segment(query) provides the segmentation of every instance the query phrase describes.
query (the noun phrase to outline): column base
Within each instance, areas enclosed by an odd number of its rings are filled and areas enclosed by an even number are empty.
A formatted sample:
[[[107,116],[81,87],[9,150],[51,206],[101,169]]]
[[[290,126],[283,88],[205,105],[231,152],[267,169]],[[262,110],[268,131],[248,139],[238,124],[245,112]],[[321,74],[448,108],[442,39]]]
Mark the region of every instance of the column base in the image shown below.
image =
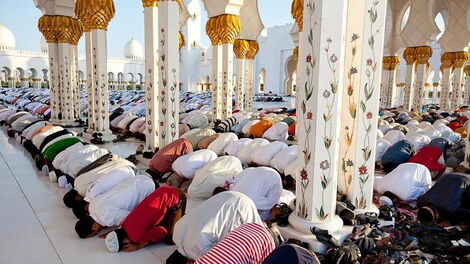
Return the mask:
[[[298,217],[296,213],[294,212],[292,213],[291,213],[288,219],[290,225],[297,230],[302,233],[307,234],[311,234],[311,233],[310,229],[314,227],[326,230],[330,233],[333,233],[337,231],[343,227],[343,222],[341,218],[337,215],[334,215],[332,220],[323,222],[314,222]]]
[[[74,127],[79,126],[79,123],[74,120],[61,120],[60,122],[62,126],[69,127]]]
[[[48,121],[54,125],[62,125],[62,120],[58,119],[51,119]]]
[[[104,143],[105,142],[110,142],[117,138],[116,135],[112,134],[112,132],[111,131],[107,132],[101,132],[91,131],[91,132],[87,129],[89,131],[84,131],[82,136],[85,141],[89,143],[91,143],[91,139],[95,138],[93,136],[94,133],[99,133],[103,134],[101,137]]]
[[[316,236],[311,233],[304,233],[295,229],[292,226],[280,227],[275,224],[278,228],[281,234],[285,240],[290,239],[297,239],[308,244],[310,249],[321,254],[325,253],[328,248],[328,246],[320,242],[316,238]],[[353,226],[342,226],[340,229],[334,232],[330,232],[330,234],[342,243],[352,232]]]

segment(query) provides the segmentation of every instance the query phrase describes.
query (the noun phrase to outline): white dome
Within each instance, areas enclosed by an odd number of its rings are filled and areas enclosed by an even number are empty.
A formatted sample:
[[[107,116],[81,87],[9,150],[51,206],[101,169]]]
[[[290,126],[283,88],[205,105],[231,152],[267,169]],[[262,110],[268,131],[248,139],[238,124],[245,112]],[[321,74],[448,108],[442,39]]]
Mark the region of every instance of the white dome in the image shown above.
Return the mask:
[[[132,39],[128,41],[124,47],[124,56],[129,59],[141,59],[143,56],[143,49],[141,44],[133,37]]]
[[[41,37],[40,46],[40,51],[43,53],[47,53],[48,51],[48,45],[44,37]]]
[[[10,50],[14,49],[16,42],[15,38],[11,31],[7,28],[4,26],[0,24],[0,50]]]

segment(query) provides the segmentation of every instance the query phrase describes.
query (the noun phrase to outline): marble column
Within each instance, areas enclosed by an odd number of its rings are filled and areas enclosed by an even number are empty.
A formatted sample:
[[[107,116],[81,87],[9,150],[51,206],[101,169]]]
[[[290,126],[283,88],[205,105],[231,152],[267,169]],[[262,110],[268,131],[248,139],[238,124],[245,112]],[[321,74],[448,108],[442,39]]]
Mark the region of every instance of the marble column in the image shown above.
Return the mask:
[[[236,109],[242,111],[245,109],[244,103],[245,91],[246,78],[245,73],[246,75],[245,65],[246,59],[246,55],[249,49],[249,43],[247,40],[237,39],[234,43],[234,52],[237,59],[236,92]]]
[[[253,108],[254,94],[254,60],[259,50],[259,45],[257,41],[255,40],[249,40],[249,47],[250,47],[247,53],[247,58],[245,67],[246,71],[245,78],[246,78],[245,91],[245,110],[252,111],[254,107]]]
[[[344,61],[344,42],[345,34],[347,1],[339,0],[315,0],[304,2],[303,23],[303,33],[300,40],[299,60],[305,65],[299,73],[299,90],[297,96],[300,96],[300,108],[297,113],[298,131],[298,151],[296,183],[296,209],[289,217],[289,222],[294,229],[304,234],[311,234],[310,227],[316,227],[333,232],[341,228],[343,224],[341,219],[335,214],[337,187],[338,165],[339,167],[340,111],[342,103]]]
[[[296,83],[295,100],[295,105],[296,109],[300,109],[301,107],[302,98],[299,95],[299,90],[302,89],[300,81],[300,72],[304,72],[306,70],[304,69],[305,65],[304,58],[298,57],[302,54],[305,54],[305,51],[300,50],[305,48],[305,45],[301,45],[300,42],[305,39],[303,35],[303,31],[304,23],[303,21],[304,17],[304,4],[305,6],[304,0],[293,0],[291,7],[291,14],[296,22],[298,30],[298,35],[296,41],[295,40],[297,46],[294,50],[294,56],[297,57]],[[299,122],[295,122],[295,136],[294,134],[295,139],[298,139],[297,136],[299,129]]]
[[[77,125],[74,118],[74,114],[73,91],[72,86],[73,80],[72,75],[73,75],[72,71],[71,44],[60,42],[62,43],[58,43],[58,61],[59,79],[60,93],[61,115],[61,124],[65,126],[72,126]]]
[[[453,70],[452,87],[452,91],[451,110],[454,110],[460,107],[462,99],[463,90],[464,82],[464,69],[463,67],[469,58],[469,53],[464,51],[454,52],[453,63]]]
[[[20,78],[21,83],[21,87],[24,88],[29,88],[29,79],[27,78]]]
[[[212,80],[210,89],[211,95],[212,121],[215,121],[217,119],[221,119],[222,114],[221,111],[221,93],[218,93],[222,86],[222,49],[221,40],[218,34],[217,29],[217,17],[212,17],[207,21],[206,26],[206,32],[211,41],[212,45]]]
[[[404,50],[403,56],[406,62],[405,84],[404,91],[404,97],[403,106],[405,110],[410,111],[412,107],[413,98],[414,90],[413,92],[414,87],[415,71],[415,61],[416,63],[415,50],[417,50],[413,47],[409,47]]]
[[[57,43],[48,43],[49,68],[50,97],[50,108],[52,109],[50,122],[54,124],[60,124],[59,115],[61,111],[60,96],[60,92],[58,60],[58,47]]]
[[[78,60],[78,49],[77,45],[79,39],[77,39],[77,44],[73,43],[71,46],[71,52],[72,80],[73,102],[74,106],[73,111],[74,109],[73,118],[77,122],[80,118],[81,120],[80,111],[81,111],[80,106],[80,81],[79,77]]]
[[[143,1],[144,11],[145,44],[145,87],[146,119],[145,130],[146,140],[144,153],[149,153],[145,155],[151,157],[159,145],[159,136],[158,91],[158,82],[159,78],[157,62],[158,62],[158,29],[159,31],[158,22],[158,0],[153,1]]]
[[[416,67],[417,67],[413,87],[412,105],[408,108],[420,111],[423,104],[424,92],[426,88],[425,85],[427,74],[426,68],[429,62],[429,59],[432,55],[432,48],[428,46],[421,46],[415,48]]]
[[[380,95],[382,60],[385,24],[386,1],[366,0],[360,4],[349,0],[347,31],[345,46],[345,76],[343,86],[347,87],[343,96],[342,104],[348,106],[342,108],[340,148],[340,159],[338,167],[338,185],[340,192],[347,195],[355,206],[357,212],[379,212],[372,202],[375,162],[375,151]]]
[[[179,42],[178,38],[179,32],[179,4],[175,1],[160,1],[158,9],[159,42],[160,44],[158,50],[159,56],[158,61],[159,71],[159,80],[158,84],[159,88],[158,102],[159,124],[159,147],[161,148],[179,138],[179,49]]]
[[[441,66],[440,68],[442,72],[442,74],[440,83],[441,87],[440,100],[440,108],[443,110],[450,110],[451,107],[449,99],[451,84],[452,71],[453,59],[454,54],[451,52],[446,52],[441,55]]]
[[[433,89],[432,102],[433,104],[437,104],[438,102],[438,88],[440,84],[438,82],[434,82],[433,84],[432,82]]]
[[[91,140],[91,136],[96,133],[104,142],[108,142],[116,138],[109,128],[109,104],[108,83],[107,60],[107,28],[110,21],[113,17],[115,12],[114,3],[112,0],[103,1],[97,0],[77,0],[75,3],[75,14],[82,22],[85,25],[86,29],[91,31],[91,55],[93,58],[92,80],[94,85],[93,89],[94,117],[94,129],[83,136],[87,140]]]
[[[400,62],[400,58],[397,56],[383,56],[382,71],[383,69],[382,76],[382,80],[380,100],[380,106],[383,108],[393,107],[395,104],[394,99],[397,93],[396,88],[396,69]]]
[[[470,103],[470,65],[466,65],[464,68],[465,76],[465,86],[464,90],[465,90],[464,100],[463,104],[465,105],[469,105]]]
[[[87,80],[86,78],[87,96],[87,109],[88,107],[87,119],[88,125],[86,131],[88,133],[92,133],[95,129],[96,125],[95,124],[95,105],[94,103],[95,99],[94,97],[95,93],[94,91],[96,88],[93,77],[93,71],[94,59],[92,53],[92,35],[90,29],[84,25],[85,35],[85,50],[86,68]]]

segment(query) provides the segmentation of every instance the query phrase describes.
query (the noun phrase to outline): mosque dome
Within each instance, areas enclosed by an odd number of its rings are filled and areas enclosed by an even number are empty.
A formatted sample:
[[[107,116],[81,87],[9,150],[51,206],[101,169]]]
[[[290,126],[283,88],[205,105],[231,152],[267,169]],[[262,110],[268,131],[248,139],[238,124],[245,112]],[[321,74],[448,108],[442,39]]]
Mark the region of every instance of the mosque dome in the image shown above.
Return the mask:
[[[132,38],[132,39],[128,41],[124,47],[124,56],[129,59],[139,59],[143,58],[143,49],[141,44],[133,37]]]
[[[40,51],[43,53],[47,53],[48,51],[48,45],[44,37],[41,37],[40,46]]]
[[[10,30],[4,26],[0,24],[0,50],[13,50],[15,47],[16,41],[14,36]]]

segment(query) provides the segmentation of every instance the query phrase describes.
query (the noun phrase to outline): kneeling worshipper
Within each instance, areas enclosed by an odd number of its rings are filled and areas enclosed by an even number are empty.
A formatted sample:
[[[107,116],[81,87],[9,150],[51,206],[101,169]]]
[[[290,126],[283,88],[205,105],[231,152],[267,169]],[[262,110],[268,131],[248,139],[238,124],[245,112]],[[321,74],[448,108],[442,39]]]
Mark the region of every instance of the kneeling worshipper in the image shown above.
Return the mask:
[[[242,164],[238,158],[231,156],[222,156],[208,163],[202,168],[196,171],[194,178],[189,186],[187,193],[189,199],[191,200],[198,201],[205,200],[212,196],[216,188],[224,186],[228,181],[231,181],[234,176],[239,173],[243,170]]]
[[[232,231],[219,243],[206,254],[194,262],[194,264],[218,264],[222,263],[241,264],[261,264],[262,262],[274,249],[281,242],[277,234],[270,229],[262,225],[255,223],[247,223],[238,227]]]
[[[384,171],[388,173],[392,171],[401,164],[406,162],[414,155],[415,151],[415,147],[410,142],[405,140],[402,140],[392,145],[383,155],[382,158],[382,164]]]
[[[55,182],[57,179],[57,175],[61,175],[61,173],[59,172],[65,171],[65,166],[73,154],[74,153],[81,150],[82,149],[89,146],[95,146],[93,145],[85,145],[81,142],[77,142],[77,143],[71,146],[60,153],[56,156],[52,163],[52,169],[50,168],[49,176],[52,182]]]
[[[4,109],[0,110],[0,125],[6,124],[5,123],[9,116],[13,115],[15,112],[16,114],[16,110],[10,109]]]
[[[430,171],[423,165],[415,163],[405,163],[400,165],[391,172],[384,176],[382,179],[376,178],[374,184],[374,189],[379,193],[385,194],[378,200],[382,204],[387,204],[391,206],[399,199],[404,202],[416,201],[417,199],[431,188],[432,182]]]
[[[179,186],[185,181],[189,179],[193,179],[195,174],[197,170],[203,167],[208,163],[216,159],[218,155],[214,151],[206,149],[195,151],[179,157],[174,161],[172,165],[172,169],[175,173],[177,184]]]
[[[233,181],[232,191],[237,191],[243,193],[252,199],[256,206],[262,220],[265,221],[269,218],[272,207],[276,204],[278,204],[283,190],[281,178],[278,172],[272,168],[264,167],[258,167],[254,168],[248,168],[235,175]]]
[[[419,208],[418,213],[418,220],[423,223],[428,224],[438,223],[443,220],[448,220],[454,224],[470,224],[470,175],[461,173],[450,173],[442,176],[439,179],[433,186],[433,187],[418,199],[418,204]]]
[[[430,171],[433,179],[438,178],[444,171],[446,167],[442,164],[446,161],[444,161],[443,152],[438,147],[430,146],[425,146],[414,156],[410,158],[409,162],[421,164],[427,167]]]
[[[176,159],[193,151],[192,147],[191,142],[183,138],[181,138],[174,141],[157,151],[150,161],[149,164],[149,168],[148,172],[155,178],[160,178],[164,174],[172,171],[172,166]]]
[[[89,204],[82,202],[78,203],[73,209],[75,214],[82,218],[75,224],[75,231],[80,238],[87,238],[96,235],[105,227],[109,227],[120,226],[124,220],[135,207],[151,193],[155,190],[155,185],[152,179],[144,175],[138,175],[127,179],[114,188],[103,194],[94,197]],[[85,215],[87,210],[90,215]],[[82,212],[77,213],[77,209]]]
[[[65,138],[58,137],[56,141],[54,139],[49,145],[49,146],[46,145],[41,155],[35,157],[37,168],[39,169],[43,167],[38,165],[41,165],[46,166],[50,165],[58,154],[66,149],[71,146],[79,142],[81,142],[80,139],[69,134],[67,135],[61,136]]]
[[[109,233],[106,237],[105,244],[108,250],[112,252],[117,252],[122,250],[128,252],[136,251],[150,244],[165,240],[171,241],[174,225],[185,213],[186,199],[185,193],[174,187],[168,186],[164,186],[158,188],[135,207],[130,214],[126,217],[122,223],[121,228]]]
[[[261,264],[319,264],[321,263],[317,256],[313,252],[309,250],[294,244],[285,244],[276,248]]]
[[[245,195],[239,192],[227,191],[218,194],[210,198],[189,212],[176,223],[173,235],[173,241],[178,249],[167,259],[166,264],[172,264],[187,263],[188,260],[196,260],[202,257],[226,237],[229,232],[246,223],[256,223],[262,226],[262,222],[259,216],[255,205],[251,199]]]
[[[83,200],[86,195],[89,188],[93,184],[99,179],[106,174],[111,171],[120,169],[126,174],[130,174],[134,173],[136,169],[134,164],[126,160],[116,156],[111,156],[109,161],[101,165],[82,174],[74,180],[74,189],[71,190],[64,195],[63,200],[65,205],[70,208],[74,208],[76,204]]]

